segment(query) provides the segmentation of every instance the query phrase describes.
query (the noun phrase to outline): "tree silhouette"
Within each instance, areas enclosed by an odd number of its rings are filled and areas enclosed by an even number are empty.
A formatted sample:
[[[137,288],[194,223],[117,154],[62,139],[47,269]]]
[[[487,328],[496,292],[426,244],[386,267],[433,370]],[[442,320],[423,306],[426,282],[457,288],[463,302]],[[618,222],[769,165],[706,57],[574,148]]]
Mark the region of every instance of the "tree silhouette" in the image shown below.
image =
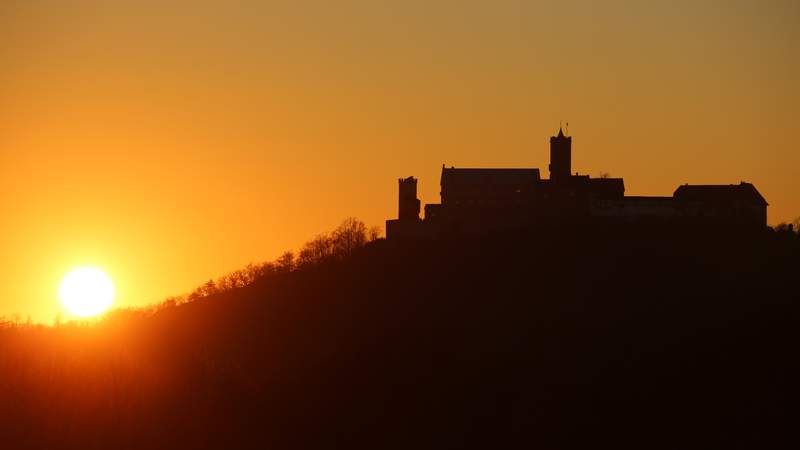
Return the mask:
[[[370,242],[378,240],[381,237],[382,231],[381,227],[377,226],[373,226],[369,228],[368,234],[368,238]]]
[[[342,257],[352,254],[355,249],[365,246],[367,240],[367,228],[365,224],[359,220],[353,217],[344,220],[342,224],[332,233],[332,238],[335,256]]]
[[[581,448],[613,443],[615,448],[638,448],[656,435],[673,449],[686,442],[710,442],[706,448],[780,448],[793,431],[795,405],[788,395],[800,370],[793,352],[798,340],[796,286],[800,239],[787,229],[737,236],[737,245],[719,228],[697,233],[670,226],[616,228],[558,228],[435,242],[364,242],[364,226],[350,219],[333,232],[320,235],[302,247],[314,251],[295,258],[290,251],[271,263],[253,263],[152,308],[114,311],[90,324],[68,322],[50,327],[0,321],[0,425],[3,448],[153,448],[153,443],[166,442],[163,448],[324,448],[343,438],[350,448],[413,448],[423,442],[434,448]],[[349,256],[331,252],[335,237],[350,252]],[[325,261],[311,267],[300,261]]]
[[[315,264],[323,261],[333,256],[334,254],[334,244],[333,239],[326,234],[321,234],[305,244],[298,254],[297,263],[300,266]]]
[[[294,269],[295,264],[295,260],[294,253],[290,251],[287,251],[280,256],[275,262],[276,270],[281,273],[289,272]]]

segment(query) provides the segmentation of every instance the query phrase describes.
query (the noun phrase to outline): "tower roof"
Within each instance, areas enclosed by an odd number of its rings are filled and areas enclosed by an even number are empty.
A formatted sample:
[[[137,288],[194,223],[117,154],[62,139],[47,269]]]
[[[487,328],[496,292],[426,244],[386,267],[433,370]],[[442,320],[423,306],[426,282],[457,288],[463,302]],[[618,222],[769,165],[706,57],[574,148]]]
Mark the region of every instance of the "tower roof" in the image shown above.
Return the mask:
[[[551,136],[550,138],[551,142],[556,141],[570,141],[571,137],[565,135],[563,129],[560,125],[558,133],[556,136]]]

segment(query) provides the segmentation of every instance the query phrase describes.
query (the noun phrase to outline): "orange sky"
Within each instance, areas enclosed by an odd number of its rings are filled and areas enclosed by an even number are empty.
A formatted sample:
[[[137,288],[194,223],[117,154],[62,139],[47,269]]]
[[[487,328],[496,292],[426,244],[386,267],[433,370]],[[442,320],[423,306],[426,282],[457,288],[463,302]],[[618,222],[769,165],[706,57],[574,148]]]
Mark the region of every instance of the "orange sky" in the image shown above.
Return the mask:
[[[669,195],[680,183],[754,183],[770,203],[770,224],[800,217],[800,152],[796,143],[800,113],[800,5],[795,1],[671,1],[659,2],[407,0],[395,3],[351,0],[214,2],[11,0],[0,3],[0,316],[29,315],[36,321],[51,321],[59,310],[56,295],[59,278],[75,265],[90,264],[106,268],[117,284],[119,305],[142,305],[188,289],[253,261],[269,260],[353,215],[373,225],[396,215],[397,177],[419,176],[422,203],[437,202],[440,165],[547,168],[548,140],[561,119],[571,122],[574,170],[597,176],[602,171],[625,178],[627,195]]]

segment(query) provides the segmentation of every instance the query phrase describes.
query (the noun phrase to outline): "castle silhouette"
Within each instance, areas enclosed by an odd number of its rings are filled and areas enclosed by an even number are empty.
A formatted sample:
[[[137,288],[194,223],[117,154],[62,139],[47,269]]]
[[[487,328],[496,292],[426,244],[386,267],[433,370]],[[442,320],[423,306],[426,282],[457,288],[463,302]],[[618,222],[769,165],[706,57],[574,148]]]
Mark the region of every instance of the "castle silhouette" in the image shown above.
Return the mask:
[[[571,152],[572,138],[559,129],[558,135],[550,138],[549,179],[542,179],[538,168],[518,168],[506,169],[441,167],[441,203],[424,205],[424,219],[420,219],[420,201],[417,197],[417,179],[413,177],[399,179],[399,218],[386,221],[386,239],[421,238],[434,238],[447,235],[469,235],[524,228],[546,223],[585,223],[633,224],[666,223],[697,225],[721,224],[743,227],[766,227],[768,203],[752,184],[744,182],[732,185],[681,185],[668,197],[626,196],[623,178],[596,178],[571,172]]]

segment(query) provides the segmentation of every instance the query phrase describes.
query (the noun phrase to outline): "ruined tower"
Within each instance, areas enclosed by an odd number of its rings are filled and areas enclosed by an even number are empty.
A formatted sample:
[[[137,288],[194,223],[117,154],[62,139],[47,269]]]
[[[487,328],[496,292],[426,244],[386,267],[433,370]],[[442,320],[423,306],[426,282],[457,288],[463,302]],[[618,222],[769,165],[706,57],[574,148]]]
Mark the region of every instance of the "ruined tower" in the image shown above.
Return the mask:
[[[413,177],[404,178],[399,178],[399,211],[398,216],[399,220],[419,220],[420,208],[420,201],[417,197],[417,179]]]
[[[555,182],[568,180],[571,174],[571,138],[564,135],[560,127],[558,135],[550,138],[550,166],[549,164],[550,179]]]

